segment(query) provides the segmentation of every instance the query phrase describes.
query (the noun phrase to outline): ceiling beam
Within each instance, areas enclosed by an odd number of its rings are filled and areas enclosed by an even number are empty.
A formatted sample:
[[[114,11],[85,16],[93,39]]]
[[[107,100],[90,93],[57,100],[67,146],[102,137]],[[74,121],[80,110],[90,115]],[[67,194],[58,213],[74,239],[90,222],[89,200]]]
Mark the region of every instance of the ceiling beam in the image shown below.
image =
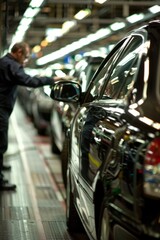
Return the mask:
[[[63,22],[68,21],[68,18],[54,18],[50,17],[46,18],[46,17],[37,16],[34,21],[34,23],[39,23],[40,25],[60,23],[65,23]],[[94,18],[87,18],[80,21],[76,21],[81,24],[81,23],[84,24],[92,24],[94,20],[97,23],[101,24],[105,24],[112,23],[113,21],[113,19],[102,19],[98,18],[94,17],[96,18],[92,17]],[[114,22],[116,19],[115,17]]]
[[[115,1],[114,0],[112,1],[107,1],[103,3],[103,7],[105,5],[120,5],[127,4],[131,6],[148,6],[159,5],[159,0],[155,1],[136,1],[122,0],[124,1],[119,0]],[[71,4],[76,4],[74,5],[78,4],[82,5],[91,4],[99,4],[94,1],[96,0],[82,0],[84,1],[80,0],[58,0],[58,3]],[[53,4],[53,3],[57,4],[57,0],[48,0],[48,3]]]

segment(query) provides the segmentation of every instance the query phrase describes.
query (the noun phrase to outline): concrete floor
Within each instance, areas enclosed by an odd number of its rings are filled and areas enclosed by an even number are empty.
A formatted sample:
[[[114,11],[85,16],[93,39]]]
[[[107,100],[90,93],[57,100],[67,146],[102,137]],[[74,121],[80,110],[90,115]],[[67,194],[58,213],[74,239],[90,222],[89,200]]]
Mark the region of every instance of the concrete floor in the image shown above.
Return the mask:
[[[31,121],[26,116],[18,102],[17,102],[11,117],[9,132],[9,146],[5,156],[5,162],[13,167],[10,172],[4,172],[5,177],[11,182],[17,185],[16,191],[10,192],[0,192],[0,240],[45,240],[76,239],[85,240],[88,238],[83,234],[79,234],[72,236],[67,231],[65,220],[65,190],[61,175],[61,170],[60,157],[51,153],[50,140],[48,136],[39,136]]]

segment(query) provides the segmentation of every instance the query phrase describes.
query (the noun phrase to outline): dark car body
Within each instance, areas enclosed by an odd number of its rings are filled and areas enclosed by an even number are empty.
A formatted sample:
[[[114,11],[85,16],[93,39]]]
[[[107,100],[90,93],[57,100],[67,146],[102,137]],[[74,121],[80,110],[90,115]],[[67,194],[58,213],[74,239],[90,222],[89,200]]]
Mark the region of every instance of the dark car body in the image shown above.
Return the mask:
[[[78,107],[78,103],[71,103],[59,101],[54,101],[53,103],[53,107],[51,111],[50,126],[51,148],[52,153],[60,154],[61,156],[61,165],[63,181],[65,186],[66,186],[66,175],[68,159],[67,151],[68,145],[68,138],[66,138],[66,135],[72,119]],[[104,58],[105,57],[99,56],[86,56],[81,59],[75,66],[71,71],[69,75],[72,79],[80,84],[82,92],[85,92],[88,86],[90,81],[95,73],[100,64]]]
[[[80,223],[84,227],[90,239],[115,240],[156,239],[160,239],[160,137],[160,25],[160,21],[153,21],[145,26],[130,33],[118,43],[102,63],[99,68],[83,98],[81,96],[80,86],[76,83],[58,83],[54,87],[54,99],[66,101],[78,101],[80,105],[72,121],[68,138],[69,145],[67,179],[67,226],[70,231],[76,231],[80,230]],[[59,88],[65,92],[65,86],[72,86],[76,92],[75,96],[70,93],[71,96],[59,95]]]
[[[70,125],[71,120],[74,115],[77,108],[77,104],[55,101],[51,112],[51,129],[50,127],[51,140],[52,152],[55,153],[60,153],[63,151],[66,132],[68,128]],[[103,57],[99,57],[87,56],[77,63],[75,67],[71,70],[70,76],[75,80],[81,84],[83,91],[87,89],[89,82],[99,66],[103,59]]]
[[[36,88],[28,88],[19,86],[18,91],[18,97],[21,104],[26,113],[31,119],[39,135],[44,135],[49,134],[49,130],[51,117],[51,114],[54,103],[50,96],[51,87],[48,85],[40,87]],[[71,66],[69,66],[61,64],[56,64],[56,66],[52,65],[47,68],[47,67],[36,72],[37,75],[45,75],[51,77],[55,77],[53,76],[60,77],[65,78],[65,77],[71,69]],[[25,69],[26,73],[30,74],[31,75],[35,75],[35,71],[33,69],[33,73],[32,73],[31,69]]]

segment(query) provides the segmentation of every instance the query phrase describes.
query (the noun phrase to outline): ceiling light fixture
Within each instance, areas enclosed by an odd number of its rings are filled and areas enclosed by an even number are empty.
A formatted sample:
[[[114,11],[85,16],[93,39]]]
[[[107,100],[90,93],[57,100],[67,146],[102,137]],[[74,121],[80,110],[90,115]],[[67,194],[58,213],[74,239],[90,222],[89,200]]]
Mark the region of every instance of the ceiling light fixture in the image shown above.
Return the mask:
[[[17,29],[19,29],[21,27],[25,26],[29,26],[31,23],[33,19],[31,18],[24,18],[26,17],[22,18],[22,20],[21,20],[19,25]]]
[[[102,4],[108,0],[96,0],[94,1],[100,4]]]
[[[23,40],[25,33],[28,29],[32,21],[32,18],[22,18],[22,20],[21,20],[19,25],[15,33],[12,38],[12,42],[10,46],[10,49],[12,45],[17,42],[22,41],[23,41]]]
[[[78,20],[82,20],[83,19],[91,14],[91,10],[89,9],[83,9],[85,10],[80,10],[76,15],[75,13],[74,18]]]
[[[37,53],[41,51],[41,46],[37,45],[32,49],[34,53]]]
[[[156,13],[160,12],[160,6],[159,5],[155,5],[151,7],[150,6],[149,11],[152,13]]]
[[[30,18],[32,18],[37,15],[40,10],[40,8],[33,8],[29,7],[29,9],[28,7],[23,16],[23,17]]]
[[[38,0],[40,1],[35,0],[31,0],[31,1],[28,8],[26,10],[20,22],[14,35],[13,35],[11,43],[9,49],[13,46],[16,42],[23,41],[25,34],[33,20],[34,17],[39,13],[40,9],[39,7],[41,6],[44,1],[45,0]]]
[[[127,25],[123,22],[117,22],[112,24],[111,23],[110,28],[114,31],[116,31],[121,29],[125,27]]]
[[[143,19],[144,18],[144,14],[140,13],[141,14],[134,14],[126,18],[128,22],[133,23],[137,22]]]
[[[46,39],[48,42],[52,42],[56,40],[57,40],[57,38],[62,36],[63,34],[62,29],[60,28],[47,28],[45,32],[46,38]]]
[[[45,0],[37,0],[39,1],[35,0],[31,0],[30,4],[28,5],[33,8],[37,8],[41,6],[44,1]]]
[[[43,39],[45,40],[42,40],[40,45],[42,46],[40,47],[46,47],[47,46],[49,42],[48,43],[47,39]]]
[[[73,21],[67,21],[63,23],[62,28],[62,33],[65,34],[66,33],[77,24],[77,21],[75,20],[71,20]]]

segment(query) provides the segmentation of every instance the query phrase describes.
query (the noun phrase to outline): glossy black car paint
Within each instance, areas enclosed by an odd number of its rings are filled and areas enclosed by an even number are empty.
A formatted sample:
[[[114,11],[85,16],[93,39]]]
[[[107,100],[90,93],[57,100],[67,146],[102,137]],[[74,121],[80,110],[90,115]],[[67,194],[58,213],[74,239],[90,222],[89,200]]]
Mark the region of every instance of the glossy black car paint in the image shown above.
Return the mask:
[[[54,101],[53,103],[53,107],[51,111],[50,133],[51,137],[51,142],[52,152],[55,153],[61,153],[65,147],[65,138],[66,132],[68,128],[78,106],[75,102],[75,104],[68,104],[70,103]],[[80,61],[79,61],[76,65],[72,70],[70,74],[71,78],[81,84],[83,91],[87,89],[89,82],[99,66],[103,59],[103,57],[98,57],[86,56]]]
[[[54,105],[51,111],[50,129],[51,145],[51,151],[55,154],[60,154],[61,158],[61,167],[62,171],[63,181],[66,187],[66,176],[68,157],[67,153],[68,143],[68,138],[66,138],[66,135],[72,119],[74,116],[76,111],[79,106],[80,105],[75,102],[76,103],[71,103],[59,101],[53,101]],[[92,57],[94,56],[86,56],[80,61],[76,64],[75,68],[72,69],[70,75],[73,80],[77,82],[81,85],[82,91],[86,90],[92,77],[95,73],[100,64],[104,58],[100,56]]]
[[[80,102],[81,106],[77,111],[71,125],[68,142],[70,142],[69,149],[69,159],[67,175],[67,226],[70,231],[79,231],[81,221],[90,239],[115,240],[124,239],[128,240],[143,239],[160,239],[160,173],[159,169],[160,147],[160,49],[160,21],[155,21],[146,26],[131,33],[115,46],[115,47],[102,63],[96,75],[93,79],[84,97]],[[67,84],[74,86],[74,83],[56,83],[55,89],[65,88]],[[63,101],[71,101],[69,97],[63,97]],[[54,98],[58,100],[62,100],[60,96],[55,95]]]

